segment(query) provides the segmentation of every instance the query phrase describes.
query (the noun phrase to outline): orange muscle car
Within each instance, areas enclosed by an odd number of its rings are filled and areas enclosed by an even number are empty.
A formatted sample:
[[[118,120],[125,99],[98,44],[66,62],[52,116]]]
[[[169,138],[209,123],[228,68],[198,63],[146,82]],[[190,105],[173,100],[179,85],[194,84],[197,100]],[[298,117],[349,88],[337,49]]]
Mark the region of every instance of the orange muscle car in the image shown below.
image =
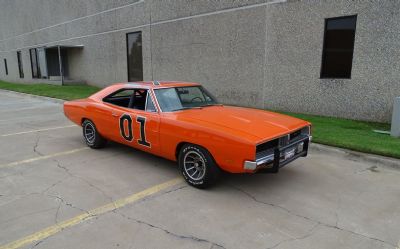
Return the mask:
[[[222,105],[218,103],[214,97],[199,84],[184,82],[153,82],[118,83],[105,88],[86,99],[64,102],[64,113],[70,120],[83,127],[83,136],[88,146],[92,148],[102,148],[109,139],[171,160],[178,161],[181,171],[185,179],[190,185],[200,188],[206,187],[215,182],[221,170],[233,173],[278,172],[279,168],[296,159],[307,155],[308,147],[311,137],[311,124],[299,119],[284,115],[262,110]]]

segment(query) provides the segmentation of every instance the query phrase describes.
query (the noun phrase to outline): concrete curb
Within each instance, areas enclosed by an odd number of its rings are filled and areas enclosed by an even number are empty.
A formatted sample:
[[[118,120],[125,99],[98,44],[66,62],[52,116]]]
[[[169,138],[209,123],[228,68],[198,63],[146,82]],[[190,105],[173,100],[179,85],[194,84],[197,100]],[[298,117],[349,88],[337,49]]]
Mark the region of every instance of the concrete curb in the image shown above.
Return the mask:
[[[6,92],[19,95],[26,96],[33,98],[41,99],[43,100],[50,101],[55,103],[59,103],[61,104],[65,102],[66,100],[59,99],[50,97],[35,95],[26,93],[18,92],[10,90],[0,89],[1,92]]]
[[[311,143],[310,150],[316,152],[325,152],[330,154],[334,154],[338,155],[339,154],[344,157],[355,160],[359,160],[364,161],[371,163],[378,164],[389,167],[397,169],[400,169],[400,159],[398,159],[382,156],[371,154],[359,152],[341,148],[324,145],[315,143]]]

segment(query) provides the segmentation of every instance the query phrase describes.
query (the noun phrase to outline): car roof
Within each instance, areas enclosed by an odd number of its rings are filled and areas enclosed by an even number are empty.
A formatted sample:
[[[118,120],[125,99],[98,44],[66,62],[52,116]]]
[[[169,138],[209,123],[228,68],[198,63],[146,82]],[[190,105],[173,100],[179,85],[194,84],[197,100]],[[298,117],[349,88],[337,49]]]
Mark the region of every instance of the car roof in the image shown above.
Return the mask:
[[[175,87],[194,86],[201,86],[199,85],[201,84],[192,82],[174,81],[139,81],[137,82],[132,82],[116,83],[109,86],[94,94],[89,97],[90,99],[99,100],[100,100],[112,93],[121,89],[137,88],[148,89],[158,89]]]
[[[120,86],[124,88],[135,87],[142,87],[147,89],[151,88],[155,89],[162,88],[176,87],[191,86],[198,86],[201,84],[193,82],[175,81],[139,81],[137,82],[130,82],[120,83],[114,84]]]

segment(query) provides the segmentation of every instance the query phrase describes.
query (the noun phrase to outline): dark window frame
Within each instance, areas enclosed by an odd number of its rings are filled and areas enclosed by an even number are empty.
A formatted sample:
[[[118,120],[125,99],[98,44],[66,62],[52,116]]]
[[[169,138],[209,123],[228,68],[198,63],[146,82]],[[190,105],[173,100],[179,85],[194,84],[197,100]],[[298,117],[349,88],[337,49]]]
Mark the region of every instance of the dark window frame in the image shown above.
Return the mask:
[[[8,59],[4,58],[4,63],[6,76],[7,75],[9,74],[8,69],[7,60]]]
[[[17,51],[17,58],[18,66],[19,76],[20,78],[24,78],[23,64],[22,61],[22,53],[21,51]]]
[[[31,66],[31,70],[32,76],[33,79],[37,79],[41,78],[40,67],[37,54],[37,48],[33,48],[29,49],[29,50]],[[34,65],[32,59],[32,52],[30,51],[34,51],[35,61],[36,65],[35,70],[36,68],[36,74],[35,76]]]
[[[110,97],[112,100],[113,95],[115,95],[121,92],[125,91],[129,90],[128,91],[132,90],[133,91],[131,95],[127,96],[123,96],[124,98],[129,97],[129,99],[131,99],[133,95],[135,89],[133,88],[121,88],[109,94],[102,99],[103,103],[105,103],[109,104],[123,108],[128,108],[129,110],[129,107],[121,106],[109,101]],[[121,98],[123,98],[122,97],[118,97]]]
[[[354,53],[355,39],[357,27],[357,23],[358,15],[356,14],[354,15],[350,15],[337,17],[325,18],[324,29],[323,44],[322,51],[322,55],[320,73],[320,79],[351,79],[352,75],[353,63]],[[325,72],[324,73],[324,68],[326,56],[327,34],[328,29],[327,31],[328,22],[332,20],[345,19],[347,18],[355,18],[354,39],[352,50],[351,59],[351,65],[350,72],[348,77],[343,77],[327,76]]]
[[[146,88],[138,87],[140,88],[131,87],[133,88],[130,87],[126,88],[122,88],[111,93],[106,96],[102,98],[103,103],[106,103],[120,108],[124,108],[132,110],[145,112],[148,113],[158,113],[158,111],[157,107],[155,103],[155,98],[153,98],[151,89],[150,88]],[[137,90],[144,90],[146,91],[145,98],[146,98],[145,103],[144,110],[138,109],[128,106],[124,106],[118,105],[107,100],[109,98],[121,92],[125,91],[127,90],[131,90],[134,92],[128,97],[130,98],[130,102],[134,103],[134,95]],[[155,108],[155,111],[151,111],[147,110],[147,106],[148,98],[150,98]],[[127,97],[129,96],[125,96],[123,97]]]
[[[128,82],[130,82],[131,74],[130,76],[130,71],[129,54],[129,38],[128,40],[129,35],[139,33],[141,37],[142,47],[142,77],[141,82],[143,79],[143,35],[142,31],[134,31],[136,32],[132,32],[126,33],[126,47],[127,65],[127,72]]]

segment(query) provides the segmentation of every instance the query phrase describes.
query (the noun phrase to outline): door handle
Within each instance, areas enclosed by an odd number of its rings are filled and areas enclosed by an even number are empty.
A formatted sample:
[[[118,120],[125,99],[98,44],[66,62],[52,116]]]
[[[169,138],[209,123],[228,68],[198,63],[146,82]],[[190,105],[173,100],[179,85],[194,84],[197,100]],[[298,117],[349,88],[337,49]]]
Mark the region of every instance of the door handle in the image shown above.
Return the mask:
[[[114,117],[118,117],[118,114],[116,113],[112,113],[113,118]]]

